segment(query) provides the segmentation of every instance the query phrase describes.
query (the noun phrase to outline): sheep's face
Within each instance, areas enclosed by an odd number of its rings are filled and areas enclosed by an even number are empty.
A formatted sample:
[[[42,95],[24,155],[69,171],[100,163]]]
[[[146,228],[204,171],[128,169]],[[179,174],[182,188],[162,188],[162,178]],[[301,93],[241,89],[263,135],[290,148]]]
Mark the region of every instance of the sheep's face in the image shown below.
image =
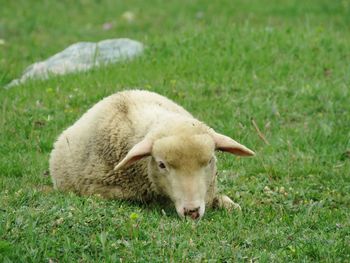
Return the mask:
[[[186,126],[182,124],[181,128],[171,134],[177,134],[156,139],[147,137],[132,147],[125,157],[114,168],[114,170],[121,169],[145,157],[151,156],[148,168],[149,179],[151,180],[156,191],[167,196],[174,202],[178,214],[182,217],[188,216],[193,219],[197,219],[203,216],[205,209],[205,203],[210,201],[214,198],[215,190],[216,161],[214,151],[218,150],[241,156],[253,156],[254,152],[243,145],[224,135],[217,133],[209,128],[205,129],[203,133],[199,134],[200,129],[191,122],[190,129],[185,130]]]
[[[150,162],[149,171],[150,176],[157,191],[169,197],[174,202],[177,212],[180,217],[190,217],[193,219],[197,219],[203,216],[205,209],[205,204],[208,197],[214,190],[214,183],[216,171],[216,159],[214,154],[215,146],[213,139],[209,135],[203,134],[188,137],[176,136],[170,136],[155,141],[152,150],[152,157]]]

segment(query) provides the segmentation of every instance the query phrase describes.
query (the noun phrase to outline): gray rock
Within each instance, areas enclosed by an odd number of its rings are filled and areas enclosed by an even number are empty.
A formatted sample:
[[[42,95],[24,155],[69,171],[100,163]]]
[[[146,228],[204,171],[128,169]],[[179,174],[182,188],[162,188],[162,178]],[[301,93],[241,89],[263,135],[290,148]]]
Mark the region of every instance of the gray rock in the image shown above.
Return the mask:
[[[46,79],[53,75],[63,75],[68,73],[85,71],[98,66],[113,63],[132,58],[142,53],[144,48],[142,43],[130,39],[122,38],[120,39],[114,39],[104,40],[96,43],[90,42],[79,42],[72,45],[44,61],[37,62],[27,67],[19,79],[12,80],[5,88],[9,88],[20,84],[24,82],[28,79]]]

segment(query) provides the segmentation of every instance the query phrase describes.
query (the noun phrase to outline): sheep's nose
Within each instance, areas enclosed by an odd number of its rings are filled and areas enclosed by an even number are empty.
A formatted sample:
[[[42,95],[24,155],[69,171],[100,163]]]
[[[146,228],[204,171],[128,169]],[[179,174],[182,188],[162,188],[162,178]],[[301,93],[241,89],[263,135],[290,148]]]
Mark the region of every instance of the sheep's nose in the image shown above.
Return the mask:
[[[198,219],[200,215],[199,213],[200,207],[196,207],[198,208],[187,209],[189,208],[184,208],[184,216],[190,216],[193,220]]]

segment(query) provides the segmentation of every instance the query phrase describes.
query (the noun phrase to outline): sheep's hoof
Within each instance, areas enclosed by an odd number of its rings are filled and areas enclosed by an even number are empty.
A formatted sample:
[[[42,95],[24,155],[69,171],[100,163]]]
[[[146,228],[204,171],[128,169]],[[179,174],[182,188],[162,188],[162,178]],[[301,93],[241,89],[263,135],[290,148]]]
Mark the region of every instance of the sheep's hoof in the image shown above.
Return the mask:
[[[236,211],[241,211],[241,209],[240,205],[232,201],[228,196],[224,195],[219,195],[214,198],[214,207],[221,208],[219,209],[224,209],[229,211],[238,210]]]

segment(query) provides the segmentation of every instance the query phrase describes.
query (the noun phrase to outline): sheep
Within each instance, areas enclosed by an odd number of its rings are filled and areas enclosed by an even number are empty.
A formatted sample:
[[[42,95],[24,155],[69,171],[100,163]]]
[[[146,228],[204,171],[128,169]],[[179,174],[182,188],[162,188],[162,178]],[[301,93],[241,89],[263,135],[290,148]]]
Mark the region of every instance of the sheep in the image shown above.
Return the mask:
[[[215,149],[241,156],[253,156],[254,152],[243,145],[224,135],[218,133],[202,122],[196,119],[186,110],[169,99],[156,93],[140,90],[128,90],[116,93],[98,102],[77,121],[60,135],[55,143],[50,158],[49,165],[54,188],[63,191],[72,191],[81,195],[99,195],[108,199],[135,200],[144,202],[155,200],[169,199],[173,202],[179,216],[198,219],[203,216],[206,206],[224,208],[229,210],[240,207],[227,196],[218,194],[216,188],[216,164]]]

